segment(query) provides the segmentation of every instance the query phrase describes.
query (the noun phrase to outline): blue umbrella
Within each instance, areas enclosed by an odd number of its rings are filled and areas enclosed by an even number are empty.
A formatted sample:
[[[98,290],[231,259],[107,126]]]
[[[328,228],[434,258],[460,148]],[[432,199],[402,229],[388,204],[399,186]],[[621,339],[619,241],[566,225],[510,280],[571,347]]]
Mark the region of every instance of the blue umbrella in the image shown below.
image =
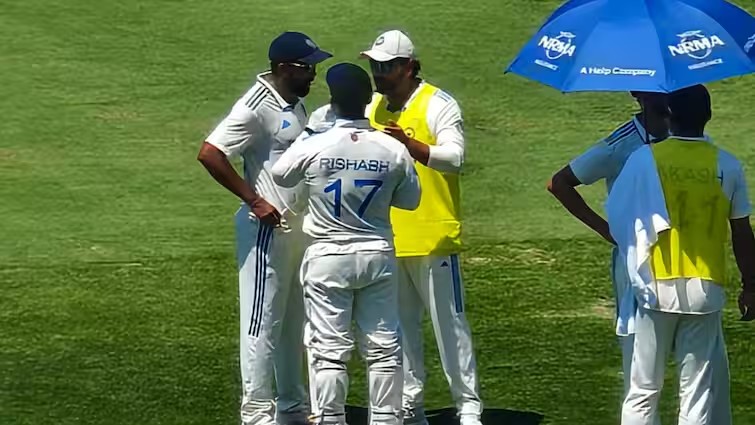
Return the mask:
[[[723,0],[573,0],[564,4],[552,14],[506,70],[566,92],[585,91],[629,91],[669,92],[685,87],[755,72],[755,18],[740,8]]]

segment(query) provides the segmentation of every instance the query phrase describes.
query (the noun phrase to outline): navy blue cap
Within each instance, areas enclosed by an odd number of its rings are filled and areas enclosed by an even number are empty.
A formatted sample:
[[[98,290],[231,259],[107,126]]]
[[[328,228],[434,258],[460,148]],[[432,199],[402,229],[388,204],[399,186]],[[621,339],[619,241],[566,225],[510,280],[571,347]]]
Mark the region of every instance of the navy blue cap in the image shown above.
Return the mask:
[[[331,98],[337,101],[353,99],[354,100],[366,100],[366,105],[370,101],[373,91],[371,80],[369,75],[364,69],[357,65],[352,63],[339,63],[328,69],[326,76],[326,82],[330,90]]]
[[[321,50],[311,38],[304,34],[299,32],[284,32],[273,40],[269,48],[269,60],[274,63],[283,63],[294,62],[315,65],[333,56],[329,53]]]

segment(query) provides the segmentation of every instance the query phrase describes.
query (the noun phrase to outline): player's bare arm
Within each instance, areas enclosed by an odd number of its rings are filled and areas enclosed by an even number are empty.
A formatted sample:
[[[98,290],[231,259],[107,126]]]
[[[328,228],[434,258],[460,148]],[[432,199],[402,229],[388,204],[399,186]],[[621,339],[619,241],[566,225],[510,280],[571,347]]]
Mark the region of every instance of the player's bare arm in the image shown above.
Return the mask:
[[[741,273],[742,287],[742,291],[739,298],[739,307],[742,314],[742,321],[749,321],[755,320],[755,237],[751,225],[749,217],[730,220],[730,225],[732,236],[732,246],[737,265]]]
[[[280,214],[274,207],[261,197],[248,185],[244,181],[238,174],[228,160],[225,154],[216,147],[205,141],[199,151],[197,159],[207,170],[214,179],[220,184],[238,197],[249,206],[251,210],[258,218],[262,222],[271,225],[278,225],[280,218]]]
[[[610,234],[609,227],[607,221],[593,210],[575,188],[582,184],[577,178],[569,165],[567,165],[555,174],[549,181],[547,185],[548,191],[575,217],[601,236],[605,240],[615,245],[615,242]]]

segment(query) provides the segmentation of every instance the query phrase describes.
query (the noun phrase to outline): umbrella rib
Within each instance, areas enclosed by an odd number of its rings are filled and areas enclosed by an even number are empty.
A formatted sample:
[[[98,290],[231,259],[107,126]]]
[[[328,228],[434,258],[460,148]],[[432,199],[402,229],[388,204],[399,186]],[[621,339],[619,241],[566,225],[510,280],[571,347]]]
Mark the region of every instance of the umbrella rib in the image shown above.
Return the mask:
[[[668,89],[671,85],[671,82],[669,80],[669,73],[666,71],[670,69],[668,61],[660,41],[661,40],[661,36],[658,25],[657,26],[652,13],[652,9],[647,5],[648,1],[655,1],[653,0],[645,0],[643,3],[647,11],[654,30],[656,34],[656,38],[654,39],[658,41],[657,47],[659,51],[661,60],[664,68],[664,78],[665,86],[659,87],[660,90],[665,93],[669,93],[671,91]]]

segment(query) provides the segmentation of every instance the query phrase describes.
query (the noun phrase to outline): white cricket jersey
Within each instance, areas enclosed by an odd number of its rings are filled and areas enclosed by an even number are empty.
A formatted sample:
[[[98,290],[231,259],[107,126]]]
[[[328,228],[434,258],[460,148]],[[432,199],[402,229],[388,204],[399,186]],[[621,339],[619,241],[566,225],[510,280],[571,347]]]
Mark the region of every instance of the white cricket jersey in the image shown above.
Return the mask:
[[[282,213],[298,208],[297,190],[278,187],[273,181],[270,171],[272,165],[303,131],[306,121],[306,112],[301,101],[291,104],[285,101],[265,78],[270,72],[257,75],[256,82],[234,105],[231,111],[205,140],[230,157],[241,156],[243,160],[244,179],[261,196]]]
[[[299,139],[280,158],[272,168],[272,175],[278,185],[292,188],[304,180],[308,199],[308,214],[304,217],[303,231],[312,237],[315,255],[342,254],[364,251],[393,251],[393,234],[390,222],[390,207],[412,210],[419,205],[420,189],[412,159],[404,146],[393,138],[371,128],[368,120],[339,120],[329,130]]]
[[[436,145],[430,146],[428,167],[442,172],[453,173],[459,173],[464,160],[465,144],[462,115],[458,102],[446,92],[439,89],[431,99],[428,105],[426,117],[429,130],[436,136]],[[335,123],[335,116],[328,103],[315,111],[311,114],[307,127],[316,132],[322,131]],[[410,96],[403,109],[408,108],[425,83],[421,82],[417,89]],[[365,108],[367,116],[372,109],[377,96],[373,96],[373,102]]]

